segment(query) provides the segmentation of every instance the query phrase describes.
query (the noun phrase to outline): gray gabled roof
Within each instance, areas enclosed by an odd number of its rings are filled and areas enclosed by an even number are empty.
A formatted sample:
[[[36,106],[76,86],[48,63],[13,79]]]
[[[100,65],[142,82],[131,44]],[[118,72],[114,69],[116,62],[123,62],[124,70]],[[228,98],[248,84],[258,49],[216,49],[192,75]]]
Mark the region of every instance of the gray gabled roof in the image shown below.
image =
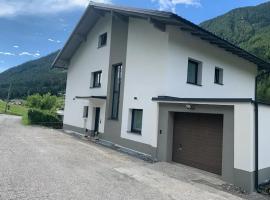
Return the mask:
[[[268,69],[270,68],[270,64],[262,59],[225,40],[208,31],[193,23],[177,15],[169,12],[141,9],[122,7],[109,4],[105,4],[90,2],[85,12],[74,30],[65,45],[56,58],[53,63],[52,67],[66,68],[70,60],[83,41],[87,40],[87,36],[89,31],[93,28],[100,16],[104,16],[105,13],[113,13],[123,17],[134,17],[148,19],[152,23],[158,28],[162,30],[165,25],[173,25],[179,27],[182,31],[186,31],[197,37],[221,48],[253,63],[257,65],[259,68]]]

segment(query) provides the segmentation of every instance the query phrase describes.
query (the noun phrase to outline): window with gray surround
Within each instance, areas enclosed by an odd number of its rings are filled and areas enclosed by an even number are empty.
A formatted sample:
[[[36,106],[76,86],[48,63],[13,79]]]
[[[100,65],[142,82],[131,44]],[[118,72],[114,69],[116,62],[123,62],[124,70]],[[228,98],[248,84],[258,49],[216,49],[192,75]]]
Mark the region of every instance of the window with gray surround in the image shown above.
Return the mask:
[[[197,85],[201,85],[202,73],[202,64],[201,62],[190,59],[188,61],[188,66],[187,79],[187,83]]]
[[[83,118],[88,118],[88,113],[89,107],[88,106],[84,106],[83,109]]]
[[[101,79],[102,71],[95,71],[97,72],[93,72],[92,75],[92,82],[91,86],[92,88],[96,88],[101,87]]]
[[[107,33],[104,33],[100,35],[99,38],[98,44],[98,48],[100,48],[104,46],[106,46],[107,42]]]
[[[142,109],[132,109],[131,127],[131,131],[132,133],[141,134],[142,125],[142,121],[143,111]]]
[[[118,118],[119,106],[120,92],[122,77],[122,64],[118,64],[113,66],[113,70],[112,75],[113,75],[112,80],[112,86],[113,84],[112,93],[112,106],[111,115],[111,119],[113,119],[117,120]]]
[[[215,67],[215,70],[214,83],[218,84],[223,85],[223,69],[218,67]]]

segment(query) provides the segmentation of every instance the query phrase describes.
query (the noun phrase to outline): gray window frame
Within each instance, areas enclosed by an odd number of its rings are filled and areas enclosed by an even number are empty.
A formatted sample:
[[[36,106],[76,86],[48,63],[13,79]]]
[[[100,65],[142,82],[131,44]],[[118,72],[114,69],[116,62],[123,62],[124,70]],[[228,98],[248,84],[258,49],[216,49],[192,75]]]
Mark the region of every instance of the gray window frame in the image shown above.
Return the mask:
[[[107,45],[108,36],[107,32],[104,33],[99,35],[98,44],[98,48],[101,48]],[[103,36],[104,38],[105,36],[105,43],[103,43],[103,38],[104,40]]]
[[[143,109],[132,109],[131,112],[131,133],[135,133],[136,134],[141,135],[142,129],[142,125],[140,130],[139,130],[135,128],[134,129],[135,119],[135,112],[142,112],[141,124],[142,124],[143,116]]]
[[[100,70],[98,71],[92,72],[92,81],[91,88],[100,88],[101,86],[101,81],[102,71]],[[96,81],[98,81],[97,83],[96,85]]]
[[[83,109],[83,118],[88,118],[89,114],[89,106],[84,106]]]
[[[123,67],[122,63],[120,63],[112,66],[112,98],[111,115],[111,119],[116,120],[118,120],[119,114],[119,105],[121,89],[122,76],[123,71]],[[116,103],[115,105],[115,101],[117,101]],[[117,84],[119,85],[116,85]]]
[[[188,60],[187,75],[187,84],[190,84],[198,86],[202,86],[202,62],[189,58]],[[190,63],[193,64],[195,64],[196,68],[195,69],[195,77],[191,78],[190,77],[190,72],[189,74],[190,68]],[[194,79],[194,82],[190,80],[193,79]]]
[[[215,67],[214,78],[214,83],[220,85],[224,85],[223,80],[224,72],[223,68],[217,67]]]

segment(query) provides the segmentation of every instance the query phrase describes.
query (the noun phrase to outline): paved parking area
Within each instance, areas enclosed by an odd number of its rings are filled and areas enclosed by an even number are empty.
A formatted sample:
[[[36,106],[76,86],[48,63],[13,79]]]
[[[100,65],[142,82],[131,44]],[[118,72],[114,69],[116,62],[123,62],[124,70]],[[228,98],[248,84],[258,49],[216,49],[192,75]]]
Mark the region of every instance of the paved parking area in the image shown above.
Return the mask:
[[[165,163],[160,163],[152,164],[93,143],[75,138],[60,131],[40,127],[22,126],[19,117],[0,115],[0,200],[31,200],[39,199],[66,200],[86,200],[104,200],[108,199],[113,200],[143,199],[168,200],[190,200],[194,199],[207,200],[211,199],[215,200],[234,199],[267,199],[254,194],[247,196],[246,195],[238,196],[222,191],[222,185],[225,184],[214,175],[206,173],[180,165]]]

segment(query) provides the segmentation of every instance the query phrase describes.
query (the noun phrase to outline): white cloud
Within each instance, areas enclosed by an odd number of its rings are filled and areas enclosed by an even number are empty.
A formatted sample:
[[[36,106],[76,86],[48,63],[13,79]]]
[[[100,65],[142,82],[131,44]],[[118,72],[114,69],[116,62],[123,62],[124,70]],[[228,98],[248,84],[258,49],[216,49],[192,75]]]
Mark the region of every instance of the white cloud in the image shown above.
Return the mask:
[[[175,12],[176,6],[182,4],[182,5],[191,6],[200,7],[201,5],[200,0],[151,0],[152,2],[156,2],[158,3],[160,8],[158,9],[163,10],[168,10],[174,12]]]
[[[36,15],[52,13],[70,10],[77,8],[85,7],[89,4],[89,0],[42,0],[44,1],[38,0],[0,0],[0,17],[4,17],[22,15]],[[111,3],[111,0],[94,0],[95,2],[104,3]]]
[[[0,55],[11,56],[15,56],[15,54],[10,52],[0,52]]]
[[[60,43],[62,42],[59,40],[57,40],[50,38],[48,40],[49,42]]]
[[[17,45],[12,46],[15,48],[19,48],[19,46]]]
[[[39,57],[40,55],[41,54],[37,51],[36,53],[24,52],[22,52],[18,55],[21,56],[28,56]]]

